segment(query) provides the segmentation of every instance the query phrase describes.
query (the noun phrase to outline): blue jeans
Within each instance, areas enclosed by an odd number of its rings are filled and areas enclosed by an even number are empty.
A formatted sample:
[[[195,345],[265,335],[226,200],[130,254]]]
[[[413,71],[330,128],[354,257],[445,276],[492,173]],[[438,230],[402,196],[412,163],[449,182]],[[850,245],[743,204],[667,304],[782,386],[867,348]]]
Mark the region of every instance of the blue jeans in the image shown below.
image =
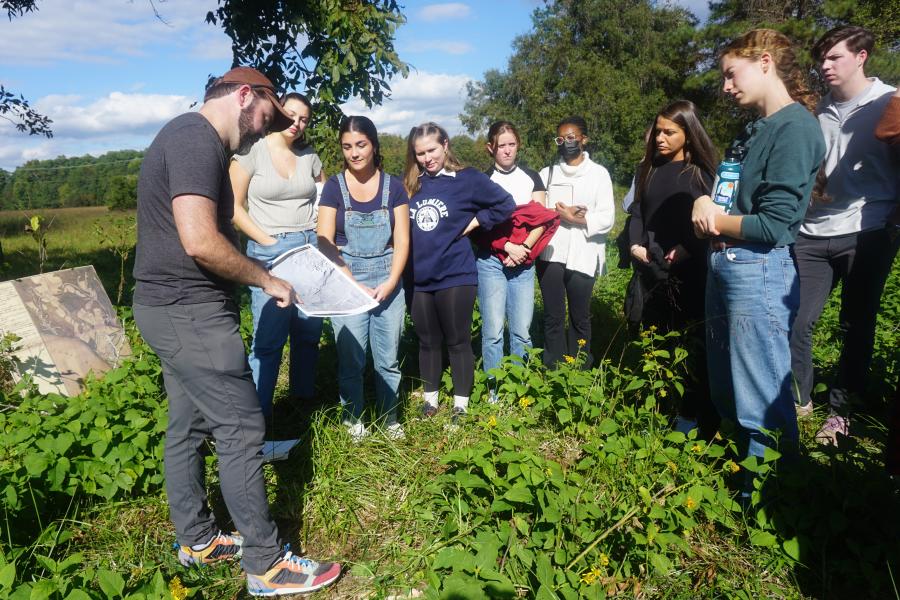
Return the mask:
[[[534,306],[534,265],[522,265],[514,267],[504,267],[500,260],[492,255],[480,254],[476,262],[478,271],[478,301],[482,319],[482,345],[483,367],[486,372],[499,366],[504,353],[504,323],[508,321],[510,354],[523,357],[531,345],[530,330]]]
[[[251,307],[254,335],[248,360],[263,412],[267,416],[271,414],[274,391],[285,343],[290,337],[290,353],[289,386],[291,398],[312,398],[315,394],[315,376],[323,319],[306,317],[295,305],[279,309],[274,300],[260,288],[251,286]],[[277,243],[270,246],[263,246],[249,239],[247,243],[247,256],[267,262],[288,250],[308,243],[317,246],[317,238],[314,230],[276,234]]]
[[[364,376],[368,346],[371,346],[376,379],[376,403],[377,418],[388,424],[396,421],[399,389],[401,378],[398,355],[405,314],[405,297],[401,284],[376,308],[364,314],[332,318],[338,359],[339,396],[345,420],[356,423],[361,419],[364,407]],[[387,280],[391,269],[392,253],[381,256],[363,258],[346,255],[342,256],[357,282],[372,288]]]
[[[742,455],[763,457],[765,447],[775,447],[774,441],[762,430],[779,433],[782,447],[789,451],[796,447],[799,435],[791,387],[790,329],[799,303],[799,281],[792,253],[788,247],[773,248],[764,244],[744,243],[738,246],[710,252],[706,297],[707,358],[712,399],[721,415],[735,422],[740,433],[738,444]]]

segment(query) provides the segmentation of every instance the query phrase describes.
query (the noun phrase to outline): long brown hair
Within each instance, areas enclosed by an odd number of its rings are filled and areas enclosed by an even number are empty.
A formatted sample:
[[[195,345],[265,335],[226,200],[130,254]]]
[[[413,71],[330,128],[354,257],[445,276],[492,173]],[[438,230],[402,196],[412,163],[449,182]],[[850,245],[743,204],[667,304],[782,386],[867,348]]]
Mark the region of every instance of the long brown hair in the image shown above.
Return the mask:
[[[814,112],[818,97],[816,93],[810,87],[806,71],[799,65],[794,44],[786,35],[771,29],[754,29],[745,33],[726,45],[720,53],[720,58],[730,55],[755,61],[759,59],[763,53],[768,53],[772,58],[776,73],[784,84],[791,98],[806,107],[810,112]]]
[[[676,100],[659,110],[647,135],[644,156],[640,164],[636,181],[635,203],[640,201],[656,169],[653,159],[657,156],[656,139],[658,134],[657,121],[659,116],[672,121],[683,130],[685,137],[683,172],[690,171],[693,179],[702,185],[704,176],[714,177],[718,161],[718,153],[699,119],[696,106],[688,100]]]
[[[411,197],[418,192],[421,186],[419,178],[422,172],[415,155],[415,144],[418,139],[436,134],[438,143],[447,145],[444,169],[455,172],[460,171],[463,167],[453,154],[450,148],[450,141],[446,130],[433,122],[426,122],[411,129],[408,136],[406,159],[404,174],[404,184],[407,194]]]

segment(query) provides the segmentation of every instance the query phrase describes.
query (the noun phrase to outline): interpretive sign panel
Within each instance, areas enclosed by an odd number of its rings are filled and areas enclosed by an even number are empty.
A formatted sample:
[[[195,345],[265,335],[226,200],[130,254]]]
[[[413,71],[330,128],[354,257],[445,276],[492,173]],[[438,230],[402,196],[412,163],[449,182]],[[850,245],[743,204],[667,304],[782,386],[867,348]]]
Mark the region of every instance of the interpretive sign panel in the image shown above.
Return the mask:
[[[117,365],[120,358],[132,355],[123,328],[107,295],[92,266],[88,266],[47,273],[0,283],[0,333],[11,332],[20,337],[15,354],[21,372],[30,374],[42,393],[57,393],[70,396],[80,394],[84,377],[91,371],[97,376]]]

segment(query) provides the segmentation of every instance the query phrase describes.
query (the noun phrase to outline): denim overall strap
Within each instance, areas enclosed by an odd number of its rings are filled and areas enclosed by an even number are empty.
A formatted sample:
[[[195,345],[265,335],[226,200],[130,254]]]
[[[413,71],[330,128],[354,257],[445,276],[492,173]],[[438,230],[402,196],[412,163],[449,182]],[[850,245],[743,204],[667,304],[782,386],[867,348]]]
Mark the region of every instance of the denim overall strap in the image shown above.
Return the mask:
[[[383,180],[383,190],[381,206],[372,212],[363,212],[351,209],[349,205],[349,192],[345,186],[341,191],[345,195],[344,232],[348,242],[342,249],[343,254],[359,258],[368,258],[388,255],[392,251],[388,246],[392,233],[391,228],[390,212],[388,208],[389,196],[389,178],[388,174],[382,174]],[[351,265],[351,271],[356,277],[356,272],[350,261],[346,261]]]
[[[337,177],[341,192],[344,204],[345,212],[349,213],[352,209],[351,207],[349,191],[346,182],[343,172],[337,173]]]
[[[387,210],[389,206],[390,184],[390,174],[385,172],[383,175],[384,179],[383,184],[383,188],[381,208],[384,210]]]

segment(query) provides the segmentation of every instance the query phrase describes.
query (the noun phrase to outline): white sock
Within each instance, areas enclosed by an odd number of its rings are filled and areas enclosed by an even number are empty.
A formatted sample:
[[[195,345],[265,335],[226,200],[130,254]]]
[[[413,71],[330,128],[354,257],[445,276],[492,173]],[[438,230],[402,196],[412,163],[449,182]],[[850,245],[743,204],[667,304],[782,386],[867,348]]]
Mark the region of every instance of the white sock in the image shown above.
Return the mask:
[[[464,409],[462,410],[467,411],[468,404],[469,400],[469,396],[464,396],[454,395],[454,407],[458,407]]]
[[[424,402],[430,406],[437,407],[438,403],[439,391],[434,391],[430,392],[425,390],[424,395]]]

